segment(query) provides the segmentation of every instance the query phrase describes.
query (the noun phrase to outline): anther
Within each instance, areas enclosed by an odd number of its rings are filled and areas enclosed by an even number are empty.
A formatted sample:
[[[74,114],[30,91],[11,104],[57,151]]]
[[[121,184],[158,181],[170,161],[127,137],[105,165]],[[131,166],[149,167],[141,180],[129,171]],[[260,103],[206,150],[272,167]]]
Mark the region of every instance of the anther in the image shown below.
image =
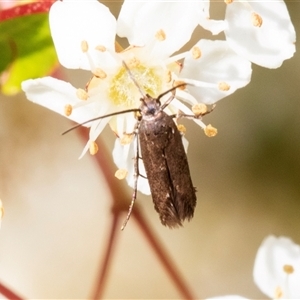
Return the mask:
[[[82,52],[86,53],[88,50],[88,45],[87,41],[83,40],[81,43],[81,48]]]
[[[165,81],[166,83],[170,83],[172,79],[172,74],[170,70],[167,70],[165,76]]]
[[[66,104],[64,108],[64,113],[66,117],[67,115],[67,117],[71,115],[73,107],[72,109],[72,106],[70,104]]]
[[[224,0],[224,3],[227,4],[231,4],[234,0]]]
[[[294,269],[292,265],[285,265],[284,264],[283,269],[286,274],[292,274],[294,271]]]
[[[215,128],[210,124],[206,126],[204,130],[205,135],[209,137],[213,137],[216,136],[217,132],[217,129]]]
[[[123,146],[129,144],[130,144],[133,139],[133,134],[124,134],[122,138],[120,140],[120,144]]]
[[[199,47],[196,46],[192,48],[192,57],[195,59],[199,59],[201,56],[201,51]]]
[[[281,299],[283,296],[283,291],[282,290],[278,285],[275,290],[275,296],[274,294],[275,297],[273,298],[277,299]]]
[[[186,133],[186,127],[182,124],[178,124],[177,127],[178,131],[183,135]]]
[[[156,32],[155,37],[156,39],[160,41],[164,41],[166,39],[166,35],[164,31],[161,29],[160,30]]]
[[[98,68],[97,67],[94,71],[93,69],[93,74],[97,77],[101,79],[103,79],[107,77],[107,75],[102,69]]]
[[[127,66],[131,69],[138,67],[140,65],[140,61],[135,57],[131,58],[127,63],[126,61]]]
[[[125,179],[128,173],[129,172],[125,169],[118,169],[115,173],[115,177],[120,180]]]
[[[79,98],[81,100],[87,100],[88,98],[88,93],[84,90],[80,88],[78,90],[77,88],[76,94],[77,98]]]
[[[178,89],[183,90],[186,88],[186,85],[184,85],[186,83],[183,81],[181,81],[177,80],[179,81],[174,81],[173,85],[174,87],[179,85],[183,85],[182,86],[178,87]]]
[[[251,17],[251,21],[253,26],[257,27],[261,27],[263,22],[263,21],[262,17],[258,14],[254,12],[252,12]]]
[[[95,47],[95,49],[101,52],[105,52],[106,51],[106,47],[102,45],[99,45]]]
[[[91,155],[95,155],[98,151],[98,147],[97,143],[93,141],[94,142],[91,142],[89,149],[89,151]]]
[[[228,91],[230,89],[230,85],[225,82],[220,82],[218,85],[218,89],[222,91]]]
[[[199,116],[205,114],[207,111],[207,106],[205,104],[201,103],[198,103],[192,106],[192,112],[197,116]]]

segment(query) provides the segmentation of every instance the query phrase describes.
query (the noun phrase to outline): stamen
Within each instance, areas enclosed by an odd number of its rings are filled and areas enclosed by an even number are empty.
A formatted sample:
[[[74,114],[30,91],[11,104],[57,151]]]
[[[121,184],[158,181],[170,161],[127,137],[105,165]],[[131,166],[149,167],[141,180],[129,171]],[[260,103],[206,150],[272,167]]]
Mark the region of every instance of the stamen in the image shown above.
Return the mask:
[[[164,31],[161,29],[160,30],[156,32],[155,37],[156,39],[160,41],[164,41],[166,39],[166,35]]]
[[[258,14],[254,12],[251,15],[251,21],[253,25],[253,26],[257,27],[261,27],[263,22],[263,21],[262,17]]]
[[[77,98],[79,98],[81,100],[87,100],[88,98],[88,93],[84,90],[80,88],[78,90],[77,88],[76,94]]]
[[[81,49],[83,53],[86,53],[88,50],[88,45],[87,41],[83,40],[81,43]]]
[[[207,111],[207,106],[205,104],[201,103],[198,103],[194,105],[193,104],[192,109],[193,113],[197,116],[199,116],[205,114]]]
[[[106,47],[102,45],[98,45],[98,47],[97,45],[95,49],[101,52],[105,52],[106,51]]]
[[[294,269],[292,265],[284,265],[283,267],[283,271],[287,274],[292,274],[294,271]]]
[[[204,132],[208,137],[212,137],[216,136],[217,132],[217,129],[215,128],[210,124],[209,125],[208,124],[204,130]]]
[[[218,89],[222,91],[228,91],[230,89],[230,85],[225,82],[220,82],[218,85]]]
[[[199,59],[201,56],[201,51],[199,47],[196,46],[192,48],[192,57],[195,59]]]
[[[125,179],[128,173],[129,172],[125,169],[118,169],[115,173],[115,177],[120,180]]]
[[[95,155],[98,151],[98,146],[96,142],[94,141],[92,142],[91,143],[89,149],[89,151],[91,155]]]
[[[120,140],[120,144],[123,146],[129,144],[130,144],[133,139],[133,134],[124,134],[122,138]]]
[[[71,105],[70,104],[66,104],[64,108],[64,113],[67,117],[71,115],[73,109]]]
[[[177,127],[178,131],[183,135],[186,133],[186,127],[182,124],[178,124]]]
[[[107,75],[102,69],[98,68],[97,68],[93,70],[93,74],[97,77],[101,79],[105,79],[107,76]]]

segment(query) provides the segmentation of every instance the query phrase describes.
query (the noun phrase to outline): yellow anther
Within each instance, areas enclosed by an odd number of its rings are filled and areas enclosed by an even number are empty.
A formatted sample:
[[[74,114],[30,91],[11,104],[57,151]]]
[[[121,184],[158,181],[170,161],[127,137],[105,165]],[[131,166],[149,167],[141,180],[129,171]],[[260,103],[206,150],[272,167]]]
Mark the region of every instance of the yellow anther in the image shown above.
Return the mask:
[[[87,41],[83,40],[81,43],[81,49],[83,53],[87,52],[88,50],[88,45]]]
[[[166,35],[164,31],[161,29],[160,30],[156,32],[155,37],[156,39],[160,41],[164,41],[166,39]]]
[[[205,104],[201,103],[198,103],[192,106],[192,112],[197,116],[199,116],[205,114],[207,111],[207,106]]]
[[[252,12],[251,17],[251,21],[253,26],[257,27],[261,27],[263,22],[263,21],[262,17],[258,14],[254,12]]]
[[[225,82],[220,82],[218,85],[219,90],[224,91],[228,91],[230,89],[230,85]]]
[[[96,68],[93,72],[93,74],[97,77],[101,79],[103,79],[107,77],[107,75],[102,69],[98,68]]]
[[[170,70],[167,70],[165,74],[165,81],[166,83],[170,83],[172,79],[172,74]]]
[[[124,134],[122,138],[120,140],[120,144],[124,146],[125,145],[130,144],[133,139],[133,134]]]
[[[195,59],[199,59],[201,56],[201,51],[199,47],[196,46],[192,48],[192,57]]]
[[[79,88],[78,90],[77,88],[76,94],[77,98],[79,98],[81,100],[87,100],[88,98],[88,93],[83,89]]]
[[[178,88],[178,89],[183,90],[186,88],[186,85],[184,81],[181,81],[177,80],[179,81],[174,81],[173,85],[174,87],[179,85],[183,85],[179,87]]]
[[[230,4],[234,1],[232,0],[224,0],[224,3],[226,4]]]
[[[129,172],[125,169],[118,169],[115,173],[115,177],[120,180],[125,179],[128,173]]]
[[[3,204],[0,198],[0,223],[2,218],[3,218],[4,214],[4,209]]]
[[[204,132],[208,137],[212,137],[216,136],[217,132],[217,129],[215,128],[210,124],[206,126],[204,130]]]
[[[284,264],[283,269],[286,274],[292,274],[294,271],[294,269],[292,265],[285,265]]]
[[[135,57],[131,58],[127,63],[127,66],[131,69],[136,68],[140,65],[140,61]]]
[[[281,299],[283,296],[283,291],[282,290],[278,285],[275,290],[274,300],[275,299]]]
[[[70,104],[66,104],[64,108],[64,113],[66,117],[67,115],[67,117],[71,115],[72,113],[72,109],[73,109],[71,105]]]
[[[102,45],[98,45],[98,47],[97,45],[95,49],[101,52],[105,52],[106,51],[106,47]]]
[[[186,133],[186,127],[182,124],[178,124],[177,127],[178,131],[183,135]]]
[[[93,141],[94,142],[91,142],[89,149],[89,151],[91,155],[95,155],[98,151],[98,147],[97,143]]]

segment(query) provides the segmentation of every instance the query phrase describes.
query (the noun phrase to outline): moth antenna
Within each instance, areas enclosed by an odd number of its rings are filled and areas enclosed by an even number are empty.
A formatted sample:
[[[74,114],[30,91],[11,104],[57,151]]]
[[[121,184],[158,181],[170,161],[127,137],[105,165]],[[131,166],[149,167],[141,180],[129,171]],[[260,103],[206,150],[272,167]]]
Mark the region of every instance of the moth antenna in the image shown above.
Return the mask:
[[[157,99],[155,100],[159,101],[162,97],[170,92],[172,92],[174,90],[183,86],[190,85],[187,83],[183,83],[179,84],[173,87],[159,95]],[[172,96],[161,106],[161,110],[162,110],[167,106],[168,106],[173,99],[174,99],[174,95]]]
[[[94,121],[108,117],[116,115],[121,114],[132,112],[140,112],[140,109],[129,109],[120,112],[116,112],[101,116],[93,118],[81,123],[74,126],[63,132],[62,135],[64,135],[69,132],[77,128],[90,122]]]
[[[145,98],[146,97],[145,93],[144,93],[134,77],[132,73],[129,68],[125,62],[126,61],[122,61],[122,63],[129,75],[132,80],[138,89],[140,93],[142,96],[142,98]]]

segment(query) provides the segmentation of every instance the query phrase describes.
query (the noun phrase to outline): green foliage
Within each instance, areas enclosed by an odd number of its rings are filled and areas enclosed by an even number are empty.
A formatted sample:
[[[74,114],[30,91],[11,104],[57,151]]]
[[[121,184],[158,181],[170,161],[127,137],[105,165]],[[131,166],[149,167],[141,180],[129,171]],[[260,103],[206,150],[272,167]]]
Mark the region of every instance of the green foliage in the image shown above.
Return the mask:
[[[53,70],[57,63],[57,58],[54,46],[52,40],[48,20],[48,13],[38,13],[10,19],[0,23],[0,62],[1,84],[1,90],[4,94],[11,95],[20,91],[21,86],[21,82],[27,79],[41,77],[47,75]]]

